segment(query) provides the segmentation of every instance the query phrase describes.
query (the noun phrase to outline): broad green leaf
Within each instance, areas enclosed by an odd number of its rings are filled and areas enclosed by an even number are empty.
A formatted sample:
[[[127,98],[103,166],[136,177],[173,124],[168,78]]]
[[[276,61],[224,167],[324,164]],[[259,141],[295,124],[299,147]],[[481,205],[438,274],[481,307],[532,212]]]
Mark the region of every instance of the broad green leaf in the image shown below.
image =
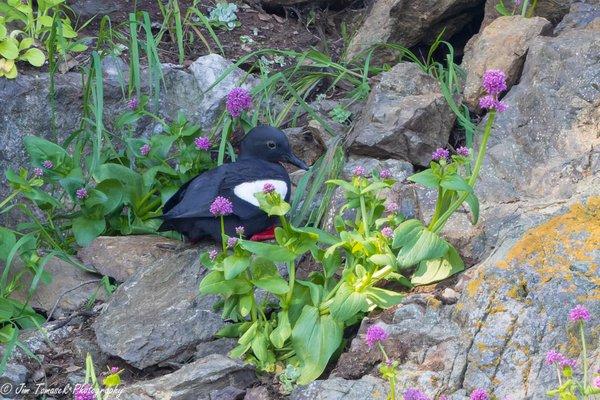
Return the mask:
[[[33,45],[34,41],[34,39],[32,38],[27,37],[27,38],[22,39],[20,43],[19,44],[19,50],[21,51],[25,50],[29,48]],[[0,32],[1,30],[1,25],[0,27]],[[1,38],[1,34],[0,36]]]
[[[350,319],[359,313],[367,310],[368,306],[365,293],[354,291],[347,283],[342,283],[342,284],[336,293],[334,300],[330,307],[331,314],[334,319],[342,322]]]
[[[74,219],[72,225],[73,233],[77,242],[80,246],[84,247],[88,245],[97,237],[104,232],[106,226],[106,222],[104,218],[98,219],[90,219],[84,216],[81,216]]]
[[[440,183],[440,178],[434,174],[434,173],[430,168],[421,172],[415,174],[407,178],[409,180],[427,187],[432,188],[437,188]]]
[[[7,34],[7,29],[3,22],[0,22],[0,41],[1,41],[5,39]]]
[[[226,280],[230,280],[236,277],[250,266],[250,261],[248,257],[244,256],[239,256],[235,254],[227,257],[223,260],[224,276]]]
[[[60,146],[40,137],[34,136],[27,136],[23,139],[25,148],[34,164],[41,165],[45,160],[49,160],[54,163],[55,167],[70,159],[66,151]]]
[[[261,192],[253,194],[257,199],[259,203],[259,207],[270,216],[283,216],[287,214],[291,208],[290,204],[281,199],[277,202],[273,202],[269,200],[269,196],[273,196],[270,194],[268,194]]]
[[[343,188],[348,192],[357,194],[357,188],[355,188],[353,184],[344,180],[335,179],[333,180],[329,180],[325,182],[328,184],[333,184],[339,186]]]
[[[300,370],[300,376],[296,382],[300,385],[306,385],[319,377],[325,369],[331,357],[341,344],[342,340],[343,327],[342,323],[333,319],[331,315],[320,315],[318,308],[312,306],[306,305],[292,330],[292,346],[302,363]]]
[[[400,224],[395,231],[393,245],[394,248],[400,248],[397,255],[398,264],[403,267],[407,267],[415,265],[424,260],[432,259],[441,257],[448,251],[449,245],[435,233],[432,232],[425,228],[419,220],[411,219]]]
[[[10,60],[16,60],[19,54],[18,44],[16,44],[14,39],[8,37],[4,39],[4,40],[0,42],[0,55]]]
[[[464,270],[464,263],[455,248],[450,245],[448,251],[443,257],[420,262],[418,268],[413,274],[410,282],[414,285],[425,285],[437,282],[447,278],[463,270]]]
[[[201,294],[221,294],[225,295],[234,294],[244,294],[249,292],[253,289],[251,285],[248,281],[238,278],[229,280],[225,280],[223,272],[219,271],[212,271],[204,277],[200,283],[199,289]]]
[[[456,174],[449,175],[445,175],[441,181],[440,184],[443,188],[452,190],[472,193],[473,189],[463,178]]]
[[[479,218],[479,201],[477,197],[474,193],[470,193],[467,197],[465,201],[468,205],[470,209],[471,213],[471,222],[474,226],[476,224]]]
[[[289,287],[286,280],[278,276],[267,276],[253,281],[254,285],[267,291],[268,292],[280,295],[287,293],[289,291]]]
[[[265,336],[261,331],[253,339],[251,347],[254,354],[259,361],[263,363],[267,362],[268,360],[267,338]]]
[[[13,232],[7,228],[1,227],[0,225],[0,260],[5,261],[14,245],[16,244],[16,238]],[[2,320],[1,316],[0,320]]]
[[[386,309],[398,304],[401,303],[405,296],[404,294],[380,288],[376,287],[370,287],[364,290],[368,300],[373,303],[378,307],[382,309]]]
[[[101,192],[106,196],[106,200],[103,205],[104,207],[104,213],[105,215],[110,213],[117,209],[122,203],[124,190],[123,185],[120,181],[113,179],[108,179],[101,182],[97,185],[95,189]]]
[[[296,254],[280,246],[266,243],[250,241],[246,240],[240,240],[238,243],[242,249],[246,250],[256,255],[265,257],[269,259],[274,262],[290,262],[295,260]]]
[[[44,53],[40,50],[36,48],[29,48],[24,54],[19,57],[19,58],[28,62],[32,65],[36,67],[39,67],[43,65],[45,61],[45,57]]]
[[[280,311],[277,315],[277,327],[272,331],[270,335],[270,339],[273,344],[275,348],[279,349],[283,347],[286,341],[292,334],[292,329],[289,320],[288,311]]]
[[[369,257],[369,261],[376,265],[382,266],[391,265],[393,266],[395,263],[395,261],[391,255],[387,254],[375,254]]]
[[[252,307],[254,303],[254,297],[253,293],[248,293],[240,298],[238,308],[240,313],[242,317],[245,317],[249,315],[252,309]]]

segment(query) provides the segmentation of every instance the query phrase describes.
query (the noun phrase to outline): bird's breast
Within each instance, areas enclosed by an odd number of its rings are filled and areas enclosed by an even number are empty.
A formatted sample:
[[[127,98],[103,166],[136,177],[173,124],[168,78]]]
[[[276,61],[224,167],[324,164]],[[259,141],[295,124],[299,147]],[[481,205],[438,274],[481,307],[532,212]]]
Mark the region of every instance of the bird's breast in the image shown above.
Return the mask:
[[[285,200],[288,191],[288,187],[286,182],[282,180],[266,179],[264,180],[258,180],[239,184],[234,187],[234,195],[239,198],[258,207],[259,205],[258,199],[254,195],[257,193],[262,191],[265,184],[270,183],[275,187],[275,191]]]

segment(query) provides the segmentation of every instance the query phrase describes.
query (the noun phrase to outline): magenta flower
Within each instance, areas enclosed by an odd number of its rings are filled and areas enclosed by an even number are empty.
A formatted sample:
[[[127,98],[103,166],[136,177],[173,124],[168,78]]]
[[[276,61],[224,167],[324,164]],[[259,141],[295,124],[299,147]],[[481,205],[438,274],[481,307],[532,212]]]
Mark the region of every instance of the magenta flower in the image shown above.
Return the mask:
[[[462,146],[456,149],[456,153],[461,156],[465,157],[469,156],[470,152],[470,150],[466,147]]]
[[[575,368],[577,364],[577,360],[575,359],[571,359],[564,357],[559,361],[559,365],[563,368],[572,367],[570,368]]]
[[[497,95],[506,90],[507,88],[506,80],[506,76],[504,72],[500,70],[494,69],[490,69],[483,74],[482,85],[488,94],[493,95]]]
[[[226,108],[230,115],[235,118],[239,117],[243,111],[248,110],[252,107],[252,98],[250,93],[246,89],[239,87],[233,89],[228,93],[226,103]]]
[[[119,372],[119,368],[117,367],[111,367],[110,369],[110,373],[113,374],[115,374]]]
[[[244,235],[245,231],[244,227],[243,226],[239,226],[235,228],[235,231],[237,235],[242,236]]]
[[[600,376],[598,376],[594,378],[593,382],[593,386],[596,388],[600,389]]]
[[[385,207],[385,211],[388,213],[394,213],[398,211],[399,207],[397,203],[395,202],[388,202]]]
[[[574,322],[581,321],[589,321],[591,317],[591,315],[588,309],[582,305],[576,305],[569,313],[569,317],[570,321]]]
[[[384,329],[377,325],[372,325],[374,326],[369,327],[366,334],[365,341],[369,347],[372,347],[375,343],[380,342],[386,340],[389,336],[387,332]]]
[[[44,172],[41,168],[37,167],[33,169],[33,174],[35,177],[39,177],[43,176]]]
[[[434,161],[438,161],[443,159],[447,159],[450,155],[449,151],[447,149],[441,148],[437,148],[432,154],[432,158]]]
[[[151,149],[151,148],[149,144],[143,144],[139,149],[140,152],[142,156],[147,156]]]
[[[73,395],[74,400],[95,400],[96,398],[95,394],[92,388],[89,384],[81,384],[76,385],[74,390]]]
[[[210,212],[215,216],[223,216],[228,215],[233,213],[233,205],[230,200],[226,198],[221,196],[217,196],[213,202],[210,207]]]
[[[383,179],[388,179],[392,178],[392,174],[390,170],[388,169],[382,169],[380,173],[380,177]]]
[[[381,234],[386,238],[391,238],[394,236],[394,232],[392,228],[388,227],[385,227],[381,230]]]
[[[403,399],[406,400],[431,400],[424,393],[419,390],[415,388],[408,388],[403,394]]]
[[[515,7],[516,5],[517,7],[521,5],[522,1],[520,0],[514,0]]]
[[[51,160],[45,160],[42,164],[42,166],[46,169],[52,169],[54,166]]]
[[[211,143],[209,138],[207,137],[197,137],[194,141],[195,146],[198,150],[202,150],[207,151],[211,148]]]
[[[81,200],[85,199],[88,195],[88,191],[84,188],[80,188],[76,190],[76,197]]]
[[[496,99],[494,96],[490,95],[486,95],[480,99],[479,104],[480,108],[485,109],[491,110],[495,110],[499,112],[505,112],[508,107],[508,105]]]
[[[234,248],[238,241],[238,238],[236,237],[229,237],[227,241],[227,247],[230,248]]]
[[[365,172],[365,168],[361,166],[357,166],[353,169],[352,173],[354,177],[360,177],[364,176]]]
[[[489,396],[487,392],[483,389],[478,388],[473,391],[470,396],[470,400],[489,400]]]
[[[127,107],[132,111],[138,108],[139,103],[137,97],[132,97],[127,103]]]
[[[262,188],[263,193],[271,193],[275,191],[275,186],[271,183],[268,182],[263,185],[263,190]]]
[[[214,261],[217,257],[218,255],[218,251],[216,249],[212,249],[214,250],[209,251],[208,255],[209,255],[210,260]]]
[[[546,363],[547,365],[551,365],[559,362],[564,359],[564,356],[560,353],[554,350],[549,350],[546,354]]]

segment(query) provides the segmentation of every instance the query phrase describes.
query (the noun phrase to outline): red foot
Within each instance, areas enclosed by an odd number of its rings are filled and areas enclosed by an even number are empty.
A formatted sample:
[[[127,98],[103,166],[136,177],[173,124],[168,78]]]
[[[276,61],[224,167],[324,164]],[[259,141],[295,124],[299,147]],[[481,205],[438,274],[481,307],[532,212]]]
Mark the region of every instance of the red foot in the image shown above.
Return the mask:
[[[264,241],[271,240],[275,238],[274,229],[275,231],[275,226],[272,226],[261,232],[255,234],[249,239],[252,241]]]

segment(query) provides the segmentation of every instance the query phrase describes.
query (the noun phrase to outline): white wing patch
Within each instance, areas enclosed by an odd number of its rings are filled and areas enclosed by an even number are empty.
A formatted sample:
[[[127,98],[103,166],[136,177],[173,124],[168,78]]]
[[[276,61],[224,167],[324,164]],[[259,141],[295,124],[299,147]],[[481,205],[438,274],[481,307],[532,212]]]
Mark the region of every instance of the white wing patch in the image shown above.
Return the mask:
[[[265,184],[268,183],[272,184],[275,188],[276,191],[284,200],[287,193],[287,187],[286,182],[279,180],[256,180],[258,181],[245,182],[234,187],[234,194],[239,198],[258,207],[259,203],[254,194],[262,191]]]

